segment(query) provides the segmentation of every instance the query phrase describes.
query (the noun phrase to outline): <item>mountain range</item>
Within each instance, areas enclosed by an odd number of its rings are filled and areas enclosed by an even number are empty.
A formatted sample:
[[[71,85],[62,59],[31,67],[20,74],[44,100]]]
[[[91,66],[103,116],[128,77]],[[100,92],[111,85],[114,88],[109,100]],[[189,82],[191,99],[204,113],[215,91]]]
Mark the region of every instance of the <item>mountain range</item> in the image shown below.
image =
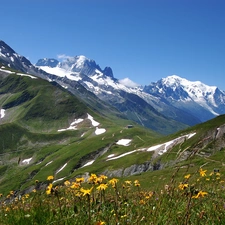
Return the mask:
[[[42,189],[46,187],[46,176],[54,175],[54,184],[79,176],[87,178],[90,173],[104,174],[108,176],[139,176],[145,180],[150,180],[160,169],[170,173],[178,166],[185,169],[188,165],[196,168],[207,164],[211,169],[223,163],[225,142],[224,138],[225,128],[225,116],[220,114],[224,114],[224,92],[215,87],[210,87],[200,82],[190,82],[183,78],[173,75],[146,86],[139,86],[130,81],[128,85],[114,77],[112,69],[108,67],[102,69],[94,61],[82,56],[73,57],[61,62],[54,59],[40,59],[35,66],[24,57],[18,54],[4,42],[0,40],[0,182],[1,192],[6,193],[10,190],[22,190],[31,191],[34,187],[34,181],[39,179],[38,188]],[[149,175],[141,176],[142,172]]]
[[[145,126],[152,128],[148,123],[148,115],[146,115],[139,109],[149,106],[152,113],[159,114],[168,118],[187,125],[192,125],[209,120],[225,112],[225,92],[220,90],[216,87],[212,87],[199,82],[192,82],[175,75],[169,76],[149,85],[141,86],[129,86],[117,79],[113,77],[112,69],[106,67],[103,71],[94,61],[82,56],[76,56],[76,57],[68,59],[61,63],[59,62],[53,66],[50,61],[57,62],[52,59],[43,59],[38,61],[36,65],[43,70],[61,77],[67,76],[69,79],[78,81],[87,89],[104,101],[110,103],[122,112],[126,114],[127,117]],[[109,74],[105,72],[109,70]]]
[[[85,89],[96,96],[101,100],[102,106],[108,105],[116,109],[126,118],[163,134],[167,134],[175,132],[189,126],[204,122],[217,116],[225,113],[225,92],[213,86],[209,86],[198,81],[194,82],[185,79],[175,75],[169,76],[144,86],[135,85],[132,81],[126,83],[114,77],[112,69],[109,66],[102,69],[95,61],[84,56],[69,57],[65,60],[61,62],[55,59],[42,58],[35,65],[31,64],[26,58],[18,54],[4,42],[0,40],[0,62],[4,65],[22,72],[29,73],[48,80],[56,82],[74,94],[79,96],[89,104],[94,104],[89,102],[89,97],[82,95],[76,91],[78,84],[81,89]]]

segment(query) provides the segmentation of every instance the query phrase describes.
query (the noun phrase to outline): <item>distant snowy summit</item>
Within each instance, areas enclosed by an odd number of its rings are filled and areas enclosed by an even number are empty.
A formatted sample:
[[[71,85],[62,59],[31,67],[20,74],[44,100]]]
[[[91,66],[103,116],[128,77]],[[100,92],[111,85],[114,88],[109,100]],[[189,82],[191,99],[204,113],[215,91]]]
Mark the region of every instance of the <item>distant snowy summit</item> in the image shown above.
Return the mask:
[[[193,82],[186,79],[180,77],[176,75],[172,75],[150,84],[150,85],[146,86],[144,90],[149,93],[155,94],[169,98],[172,100],[193,100],[200,101],[202,98],[207,99],[213,103],[211,104],[214,104],[212,100],[212,95],[219,89],[215,86],[209,86],[199,81],[193,81]]]
[[[215,86],[209,86],[199,81],[190,81],[186,79],[180,77],[176,75],[172,75],[165,78],[163,78],[156,82],[154,82],[149,85],[144,87],[143,91],[150,94],[157,96],[167,101],[171,104],[180,109],[192,113],[196,117],[201,119],[202,122],[210,119],[221,114],[225,114],[225,92],[220,90]]]
[[[39,59],[36,65],[47,72],[59,73],[58,74],[58,75],[69,74],[67,73],[73,74],[71,73],[78,74],[83,74],[89,76],[93,75],[96,73],[101,73],[105,75],[113,78],[113,72],[111,68],[106,66],[104,70],[101,69],[99,65],[97,65],[95,61],[88,58],[82,55],[79,56],[71,57],[67,57],[61,62],[55,59],[50,59],[46,58],[42,59]],[[51,70],[51,68],[57,68],[55,70]]]

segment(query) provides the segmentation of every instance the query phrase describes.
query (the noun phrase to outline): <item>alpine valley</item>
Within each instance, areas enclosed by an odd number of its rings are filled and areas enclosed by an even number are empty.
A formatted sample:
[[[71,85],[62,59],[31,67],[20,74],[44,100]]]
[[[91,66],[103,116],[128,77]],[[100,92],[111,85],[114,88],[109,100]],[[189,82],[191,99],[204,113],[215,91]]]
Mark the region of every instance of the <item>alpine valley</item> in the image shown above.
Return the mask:
[[[158,81],[144,86],[139,86],[130,81],[126,83],[114,77],[113,70],[109,67],[101,68],[95,61],[82,56],[69,57],[61,62],[55,59],[42,58],[34,65],[27,59],[17,53],[3,41],[0,41],[0,164],[0,189],[6,193],[10,190],[29,192],[34,188],[34,180],[39,180],[39,189],[47,187],[45,182],[47,175],[54,175],[54,183],[61,183],[67,179],[71,180],[78,176],[88,177],[90,173],[104,174],[111,177],[139,176],[139,180],[145,180],[164,172],[171,175],[176,167],[185,168],[191,164],[194,169],[205,163],[212,169],[219,166],[223,166],[225,141],[225,92],[215,87],[209,86],[198,81],[189,81],[176,75],[169,76]]]

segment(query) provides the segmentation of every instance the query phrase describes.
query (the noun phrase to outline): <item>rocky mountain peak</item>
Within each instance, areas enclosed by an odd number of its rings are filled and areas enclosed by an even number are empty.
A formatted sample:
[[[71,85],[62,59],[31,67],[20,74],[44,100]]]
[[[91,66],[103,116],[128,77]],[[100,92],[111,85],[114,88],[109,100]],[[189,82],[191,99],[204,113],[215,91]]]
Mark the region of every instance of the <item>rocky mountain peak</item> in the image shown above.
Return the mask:
[[[109,67],[105,67],[104,71],[103,69],[103,74],[105,74],[105,75],[110,77],[113,78],[113,72],[111,68]]]

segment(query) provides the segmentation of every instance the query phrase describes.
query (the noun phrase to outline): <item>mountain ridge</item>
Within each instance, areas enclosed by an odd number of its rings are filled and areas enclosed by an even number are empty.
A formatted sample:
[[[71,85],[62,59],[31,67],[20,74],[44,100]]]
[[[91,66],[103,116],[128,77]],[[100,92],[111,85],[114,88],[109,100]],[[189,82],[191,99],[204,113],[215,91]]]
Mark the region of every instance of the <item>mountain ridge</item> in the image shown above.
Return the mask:
[[[224,103],[225,101],[225,91],[220,91],[217,87],[206,85],[199,81],[193,82],[187,80],[176,75],[172,75],[155,82],[153,82],[148,85],[142,86],[138,86],[131,88],[120,83],[118,79],[110,80],[109,78],[102,76],[97,72],[93,75],[88,75],[92,80],[87,81],[83,80],[79,80],[86,88],[96,94],[101,99],[106,101],[107,98],[112,99],[112,89],[116,90],[120,89],[129,93],[132,93],[137,95],[143,99],[152,106],[165,116],[167,116],[169,110],[175,112],[175,116],[168,117],[174,119],[185,124],[185,119],[181,118],[178,119],[177,115],[181,115],[184,111],[188,121],[193,121],[191,122],[187,122],[187,125],[193,125],[205,121],[221,114],[225,113]],[[47,68],[40,66],[44,70],[50,72]],[[188,107],[184,107],[187,102]],[[77,74],[77,80],[80,74]],[[114,104],[112,100],[110,104]],[[64,73],[69,71],[67,69]],[[159,104],[156,106],[155,102]],[[121,95],[117,95],[118,98]],[[179,102],[179,105],[175,102]]]
[[[101,69],[94,60],[89,59],[82,55],[80,56],[68,57],[60,63],[58,60],[45,58],[39,60],[36,66],[29,64],[29,69],[23,67],[23,71],[30,72],[37,71],[33,74],[45,79],[58,82],[64,88],[69,88],[71,92],[75,93],[70,83],[77,82],[100,99],[103,102],[110,105],[118,110],[126,117],[140,124],[165,134],[173,133],[188,126],[191,126],[211,119],[218,115],[225,113],[225,109],[224,105],[225,99],[225,93],[217,88],[213,91],[209,92],[199,100],[199,96],[195,97],[189,93],[199,91],[205,93],[201,88],[208,86],[202,83],[195,84],[189,92],[187,88],[191,83],[190,81],[187,86],[176,83],[172,84],[171,80],[186,80],[175,75],[169,76],[149,85],[129,87],[114,77],[112,69],[108,67]],[[147,110],[141,110],[139,102],[146,101]],[[165,123],[164,118],[167,118],[167,124],[165,129],[156,129]],[[0,61],[4,62],[4,60],[7,56],[2,53],[0,55]],[[150,121],[157,121],[156,126]],[[171,83],[168,87],[166,80]],[[11,57],[8,57],[8,63],[9,64]],[[178,85],[176,88],[171,85]],[[14,65],[12,61],[12,66]]]

